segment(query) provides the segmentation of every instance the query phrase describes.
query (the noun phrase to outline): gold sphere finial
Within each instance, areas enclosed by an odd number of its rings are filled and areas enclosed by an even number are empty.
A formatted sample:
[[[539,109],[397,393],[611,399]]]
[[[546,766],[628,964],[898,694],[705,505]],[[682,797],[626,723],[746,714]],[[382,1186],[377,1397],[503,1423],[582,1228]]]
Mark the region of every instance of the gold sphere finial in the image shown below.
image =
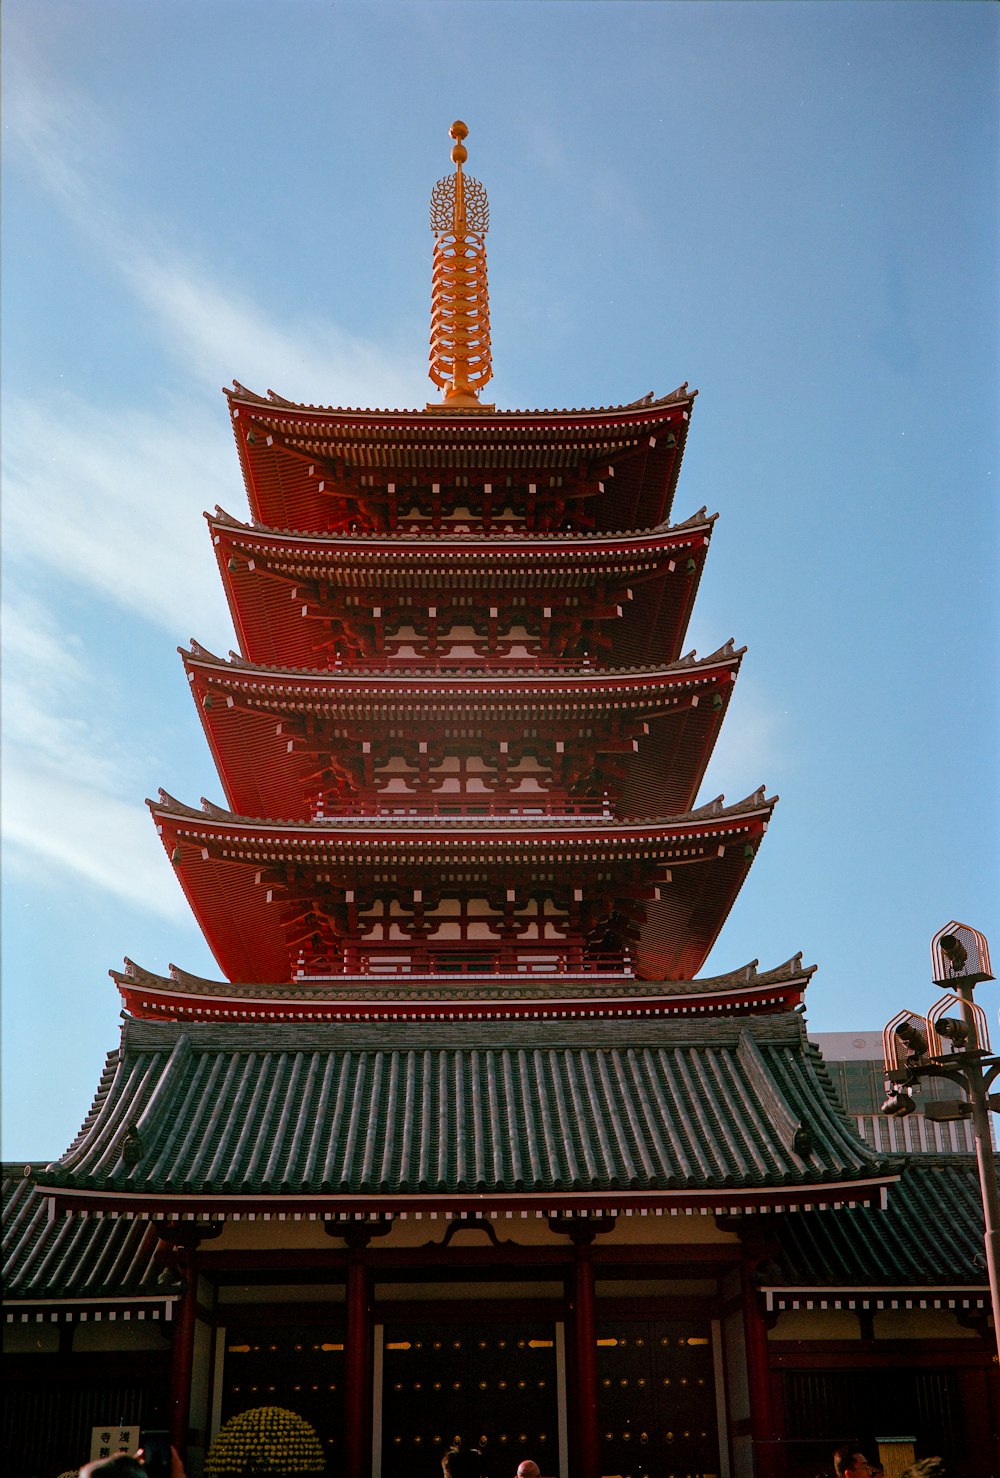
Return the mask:
[[[451,151],[452,162],[460,166],[465,163],[468,157],[468,152],[461,141],[468,136],[468,126],[460,120],[456,120],[450,127],[449,134],[456,142]]]

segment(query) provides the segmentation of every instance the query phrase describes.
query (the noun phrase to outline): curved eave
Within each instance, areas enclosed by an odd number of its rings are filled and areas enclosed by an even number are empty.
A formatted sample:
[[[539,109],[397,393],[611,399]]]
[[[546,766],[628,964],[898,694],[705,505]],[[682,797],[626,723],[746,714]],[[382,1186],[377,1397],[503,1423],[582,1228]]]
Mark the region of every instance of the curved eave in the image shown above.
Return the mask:
[[[269,562],[294,577],[322,574],[353,588],[369,579],[414,578],[423,570],[435,578],[453,569],[468,570],[474,578],[491,575],[490,564],[531,572],[532,576],[567,570],[632,573],[638,560],[651,561],[654,568],[665,555],[692,552],[707,545],[716,518],[703,512],[681,523],[639,527],[616,533],[493,534],[430,532],[415,534],[320,534],[241,522],[219,509],[205,516],[215,543],[228,540],[230,552]]]
[[[181,651],[190,686],[230,807],[238,813],[294,818],[310,813],[316,789],[317,747],[357,764],[363,740],[381,728],[405,726],[414,743],[448,734],[449,724],[461,725],[474,718],[485,743],[502,741],[527,723],[558,725],[561,743],[602,753],[601,730],[608,749],[615,748],[625,775],[620,797],[624,814],[679,813],[691,807],[724,719],[742,655],[730,646],[722,655],[647,671],[550,673],[498,676],[488,671],[438,675],[359,672],[301,673],[220,660],[203,653]],[[629,709],[628,741],[610,738],[623,728],[622,707]],[[312,736],[306,744],[304,725]]]
[[[636,974],[654,980],[691,978],[701,968],[746,877],[775,804],[761,795],[733,808],[714,806],[675,820],[626,823],[584,819],[443,821],[352,818],[306,826],[245,820],[215,809],[203,814],[167,799],[149,805],[168,855],[204,935],[226,977],[262,983],[290,980],[294,973],[293,951],[281,935],[281,912],[319,887],[342,896],[359,887],[383,888],[385,871],[412,887],[454,886],[466,894],[472,886],[488,893],[500,874],[532,881],[530,869],[547,868],[569,876],[605,916],[634,893],[639,878],[644,902],[637,925]],[[635,906],[625,903],[626,915],[635,916]]]
[[[179,648],[187,672],[204,674],[204,682],[218,684],[226,693],[274,695],[277,702],[283,694],[340,703],[344,717],[368,693],[399,703],[416,697],[448,702],[465,697],[479,703],[484,686],[495,696],[533,702],[541,699],[599,706],[602,702],[619,703],[624,697],[639,701],[673,684],[696,684],[710,679],[715,669],[737,671],[745,649],[729,644],[700,659],[694,653],[665,666],[605,669],[578,666],[532,670],[485,668],[455,672],[428,672],[424,670],[374,671],[367,667],[303,670],[252,663],[232,654],[227,658],[220,658],[193,642],[190,650]]]
[[[478,861],[517,861],[527,856],[528,861],[572,860],[581,852],[603,862],[625,854],[655,858],[675,844],[723,845],[748,828],[765,829],[777,799],[760,792],[728,807],[719,799],[681,816],[632,821],[601,818],[553,817],[400,818],[342,817],[307,824],[236,815],[206,801],[201,809],[190,807],[161,791],[159,802],[146,801],[161,832],[201,850],[206,847],[236,855],[246,850],[248,858],[268,849],[297,863],[334,860],[352,867],[376,851],[385,861],[421,851],[435,864],[456,861],[462,866]]]
[[[248,527],[222,516],[208,518],[216,556],[243,656],[257,664],[311,668],[334,665],[330,650],[331,622],[371,623],[377,607],[425,607],[434,596],[471,596],[485,607],[493,596],[528,596],[537,611],[564,595],[590,603],[573,614],[607,623],[615,666],[673,662],[679,655],[706,557],[714,521],[706,519],[614,538],[585,539],[555,535],[549,541],[494,538],[397,540],[329,539]]]
[[[185,1219],[251,1221],[282,1216],[329,1221],[350,1221],[365,1218],[451,1220],[465,1216],[520,1217],[631,1215],[736,1215],[769,1212],[836,1210],[852,1206],[879,1205],[895,1175],[855,1180],[825,1181],[820,1184],[750,1188],[720,1187],[707,1190],[637,1191],[630,1189],[496,1193],[478,1187],[444,1193],[353,1193],[346,1195],[290,1195],[281,1191],[265,1194],[242,1192],[229,1196],[212,1193],[165,1191],[129,1194],[117,1189],[83,1189],[52,1184],[45,1187],[55,1204],[97,1218],[105,1216],[163,1219],[180,1216]]]
[[[263,396],[234,380],[233,387],[222,389],[231,409],[242,405],[252,412],[295,418],[309,417],[317,426],[340,427],[340,437],[354,429],[380,441],[410,432],[422,440],[439,441],[450,437],[456,428],[465,431],[505,431],[513,441],[520,441],[526,433],[565,428],[578,435],[581,428],[627,426],[682,410],[690,411],[698,392],[688,390],[687,382],[665,396],[646,395],[631,402],[595,407],[515,409],[486,411],[479,409],[451,414],[444,421],[437,413],[418,408],[384,408],[329,406],[291,401],[270,390]]]
[[[498,989],[472,996],[457,993],[446,999],[412,992],[407,1000],[399,990],[389,996],[380,981],[373,996],[371,976],[361,982],[354,997],[342,989],[334,999],[319,984],[301,988],[295,994],[270,994],[258,987],[227,994],[220,984],[216,993],[195,995],[178,989],[175,982],[139,984],[113,971],[126,1010],[137,1019],[180,1021],[388,1021],[423,1020],[427,1021],[650,1018],[790,1011],[802,1003],[806,981],[802,979],[773,984],[663,995],[647,990],[640,995],[626,989],[629,983],[618,979],[604,997],[591,994],[575,996],[570,988],[554,999],[525,998],[512,989],[508,994]]]
[[[286,985],[225,984],[171,967],[169,976],[158,975],[127,959],[124,970],[109,970],[131,1014],[138,1019],[242,1018],[290,1019],[298,1015],[310,1019],[407,1019],[408,1015],[451,1021],[517,1011],[528,1019],[568,1019],[575,1011],[632,1019],[655,1013],[689,1019],[722,1013],[792,1011],[801,1003],[816,966],[804,966],[801,952],[778,966],[761,972],[756,961],[722,975],[681,981],[643,982],[614,973],[565,974],[556,978],[503,974],[451,983],[439,976],[414,974],[402,980],[381,979],[373,998],[371,976],[339,976]]]
[[[444,416],[424,411],[355,410],[297,405],[274,396],[265,399],[239,386],[226,394],[250,504],[256,518],[284,527],[324,529],[366,496],[360,476],[374,476],[382,483],[419,477],[444,481],[457,474],[501,482],[511,475],[539,482],[542,493],[550,476],[562,478],[572,496],[580,496],[606,477],[615,483],[602,517],[608,522],[643,508],[653,522],[668,515],[676,485],[694,398],[684,386],[669,396],[612,408],[590,410],[485,412]]]

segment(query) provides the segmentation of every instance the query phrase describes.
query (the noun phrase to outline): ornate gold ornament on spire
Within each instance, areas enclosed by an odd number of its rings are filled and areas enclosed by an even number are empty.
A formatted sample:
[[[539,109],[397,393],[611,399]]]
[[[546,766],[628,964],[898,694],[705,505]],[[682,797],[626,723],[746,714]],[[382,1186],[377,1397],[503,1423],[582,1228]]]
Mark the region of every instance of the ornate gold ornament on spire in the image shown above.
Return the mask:
[[[426,406],[428,410],[492,410],[496,407],[480,403],[478,393],[492,378],[486,257],[484,239],[490,221],[486,190],[480,182],[462,171],[468,154],[463,142],[469,132],[464,122],[455,121],[448,132],[455,141],[451,154],[457,170],[436,183],[430,201],[430,223],[435,235],[433,266],[429,377],[444,394],[444,401]]]

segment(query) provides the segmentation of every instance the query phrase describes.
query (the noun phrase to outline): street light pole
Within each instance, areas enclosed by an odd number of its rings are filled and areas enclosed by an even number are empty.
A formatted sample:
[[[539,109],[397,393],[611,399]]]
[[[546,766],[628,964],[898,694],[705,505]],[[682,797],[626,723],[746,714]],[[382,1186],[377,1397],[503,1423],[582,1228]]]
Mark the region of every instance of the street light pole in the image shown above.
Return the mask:
[[[990,1287],[995,1339],[1000,1353],[1000,1191],[998,1187],[989,1121],[989,1088],[1000,1071],[1000,1060],[986,1058],[970,1052],[972,1059],[964,1072],[965,1086],[971,1111],[984,1216],[984,1245]],[[963,1019],[970,1043],[976,1040],[976,1022],[973,1008],[972,985],[955,981],[955,991],[961,1003]]]
[[[991,1056],[984,1012],[973,1002],[974,985],[992,978],[987,940],[977,931],[953,921],[936,934],[930,946],[936,984],[948,986],[952,992],[936,1004],[925,1019],[904,1011],[887,1026],[883,1034],[888,1094],[881,1111],[891,1116],[906,1116],[915,1110],[910,1094],[902,1091],[918,1085],[922,1079],[946,1078],[965,1092],[962,1100],[928,1102],[924,1117],[935,1123],[969,1118],[973,1129],[984,1219],[984,1250],[989,1282],[995,1341],[1000,1355],[1000,1200],[988,1112],[1000,1112],[1000,1095],[989,1092],[1000,1073],[1000,1057]],[[961,1019],[944,1016],[944,1010],[957,1003]],[[902,1064],[899,1059],[901,1047],[908,1049]]]

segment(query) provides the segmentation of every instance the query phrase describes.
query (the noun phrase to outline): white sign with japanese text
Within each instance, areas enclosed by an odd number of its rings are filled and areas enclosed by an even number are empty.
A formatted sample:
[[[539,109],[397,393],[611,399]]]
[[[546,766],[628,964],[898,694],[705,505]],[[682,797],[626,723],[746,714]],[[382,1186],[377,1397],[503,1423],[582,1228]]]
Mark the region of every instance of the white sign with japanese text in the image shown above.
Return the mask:
[[[128,1426],[115,1424],[93,1427],[90,1455],[90,1461],[110,1459],[123,1453],[133,1455],[137,1452],[140,1445],[140,1425]]]

